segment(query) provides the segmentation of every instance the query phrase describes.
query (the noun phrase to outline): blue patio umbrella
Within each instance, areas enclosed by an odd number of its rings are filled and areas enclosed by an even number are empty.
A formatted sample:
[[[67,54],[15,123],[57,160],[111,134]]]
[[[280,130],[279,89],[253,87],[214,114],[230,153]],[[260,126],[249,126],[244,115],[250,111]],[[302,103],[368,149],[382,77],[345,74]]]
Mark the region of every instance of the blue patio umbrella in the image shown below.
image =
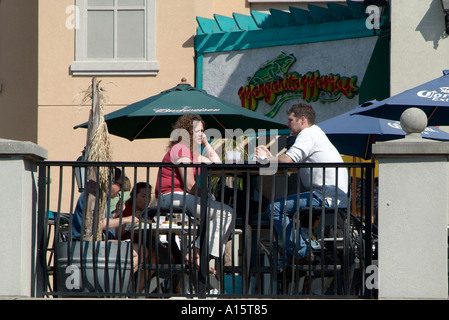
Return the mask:
[[[400,123],[397,121],[355,114],[353,116],[354,110],[345,113],[324,121],[317,124],[326,134],[330,140],[341,154],[359,157],[367,160],[371,159],[372,144],[377,141],[388,141],[403,138],[406,134],[402,129]],[[438,140],[444,140],[449,141],[449,133],[434,127],[427,127],[422,134],[423,138]]]
[[[362,105],[351,113],[356,114],[394,120],[399,120],[403,112],[410,107],[416,107],[422,109],[428,117],[428,125],[434,126],[439,125],[449,125],[449,70],[444,70],[442,76],[413,88],[380,101],[370,101]]]

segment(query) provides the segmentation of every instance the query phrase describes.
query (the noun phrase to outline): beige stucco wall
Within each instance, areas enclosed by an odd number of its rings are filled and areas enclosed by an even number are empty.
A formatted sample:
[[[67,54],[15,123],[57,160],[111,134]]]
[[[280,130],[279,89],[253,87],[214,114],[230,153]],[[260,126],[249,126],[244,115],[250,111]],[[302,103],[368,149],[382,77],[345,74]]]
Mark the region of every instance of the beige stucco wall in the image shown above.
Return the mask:
[[[37,142],[37,85],[37,72],[38,68],[37,61],[37,1],[21,0],[0,0],[0,83],[2,87],[0,94],[0,138],[27,141]]]
[[[442,70],[449,68],[448,58],[449,46],[449,41],[448,36],[445,32],[444,16],[440,0],[391,0],[391,95],[396,94],[438,77],[442,75]]]
[[[49,150],[49,160],[75,160],[85,145],[86,129],[73,130],[74,126],[88,120],[90,105],[80,106],[82,91],[88,88],[92,77],[70,76],[69,67],[74,58],[74,31],[66,28],[66,8],[74,4],[74,0],[41,0],[39,4],[39,126],[38,144]],[[109,102],[103,112],[108,113],[177,85],[183,76],[194,86],[195,80],[193,37],[196,32],[196,16],[211,17],[220,10],[222,14],[229,15],[233,12],[243,12],[245,8],[244,1],[233,0],[231,5],[239,11],[230,10],[229,1],[218,1],[215,7],[213,1],[203,0],[194,1],[194,5],[189,1],[177,0],[179,1],[157,1],[156,7],[157,11],[157,53],[156,57],[160,64],[160,70],[157,76],[98,77],[105,89]],[[132,142],[116,137],[111,137],[114,150],[114,161],[160,161],[161,153],[149,152],[149,145],[159,145],[153,141],[136,141]]]
[[[39,0],[39,57],[38,144],[48,150],[48,160],[65,161],[73,161],[80,155],[85,145],[87,129],[73,129],[73,127],[88,120],[90,105],[80,105],[83,90],[87,89],[91,83],[91,76],[72,76],[69,71],[70,65],[74,58],[74,30],[66,27],[66,20],[70,17],[66,12],[67,7],[75,4],[75,0]],[[182,77],[186,77],[190,84],[195,85],[194,35],[197,29],[196,16],[212,18],[214,13],[232,16],[232,12],[249,13],[244,1],[238,0],[219,1],[201,0],[192,1],[178,0],[170,1],[156,1],[156,58],[160,66],[160,72],[155,76],[133,76],[97,77],[106,91],[108,102],[104,109],[105,114],[109,113],[137,101],[159,93],[178,84]],[[114,161],[160,161],[163,157],[168,139],[137,140],[132,142],[125,139],[110,135]],[[152,178],[150,182],[154,185],[156,179]]]

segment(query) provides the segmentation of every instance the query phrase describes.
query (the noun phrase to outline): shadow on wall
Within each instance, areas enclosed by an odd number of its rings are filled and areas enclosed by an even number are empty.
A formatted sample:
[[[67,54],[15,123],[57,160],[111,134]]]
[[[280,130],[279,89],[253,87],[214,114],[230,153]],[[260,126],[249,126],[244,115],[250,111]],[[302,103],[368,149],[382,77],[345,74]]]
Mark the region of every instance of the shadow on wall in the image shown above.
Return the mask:
[[[422,35],[425,41],[432,41],[434,49],[437,49],[439,45],[439,41],[448,37],[448,36],[445,32],[445,21],[443,9],[440,0],[433,0],[430,5],[429,8],[417,26],[415,31],[419,31]]]

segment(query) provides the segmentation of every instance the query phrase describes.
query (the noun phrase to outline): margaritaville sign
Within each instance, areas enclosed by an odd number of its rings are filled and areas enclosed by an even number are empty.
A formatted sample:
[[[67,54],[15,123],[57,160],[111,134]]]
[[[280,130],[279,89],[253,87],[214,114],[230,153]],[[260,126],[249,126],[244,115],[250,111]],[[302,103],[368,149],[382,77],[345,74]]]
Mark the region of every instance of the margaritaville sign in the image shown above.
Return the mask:
[[[291,66],[296,60],[295,56],[282,54],[271,61],[262,65],[259,69],[249,81],[247,86],[242,86],[238,91],[242,107],[255,111],[261,99],[274,107],[266,115],[270,117],[274,117],[282,106],[287,100],[300,98],[308,102],[315,101],[323,101],[332,102],[337,100],[343,95],[348,98],[352,98],[358,93],[359,88],[356,84],[357,80],[357,76],[345,77],[335,74],[321,75],[319,71],[309,72],[302,75],[296,72],[287,73]]]

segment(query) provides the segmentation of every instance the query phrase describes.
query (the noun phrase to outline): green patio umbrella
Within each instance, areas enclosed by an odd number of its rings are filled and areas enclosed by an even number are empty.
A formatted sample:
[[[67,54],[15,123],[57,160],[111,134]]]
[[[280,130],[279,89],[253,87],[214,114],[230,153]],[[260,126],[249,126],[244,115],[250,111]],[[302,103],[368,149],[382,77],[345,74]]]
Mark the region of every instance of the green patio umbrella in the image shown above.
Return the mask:
[[[130,140],[152,138],[169,138],[172,131],[172,126],[181,115],[188,113],[200,114],[206,125],[206,129],[218,129],[224,139],[226,130],[239,129],[245,130],[254,129],[257,133],[257,129],[285,129],[286,125],[263,115],[238,106],[208,94],[204,91],[191,86],[183,78],[181,83],[174,87],[159,94],[131,104],[126,107],[105,115],[105,120],[107,124],[109,133]],[[76,126],[73,128],[87,128],[88,122]]]

